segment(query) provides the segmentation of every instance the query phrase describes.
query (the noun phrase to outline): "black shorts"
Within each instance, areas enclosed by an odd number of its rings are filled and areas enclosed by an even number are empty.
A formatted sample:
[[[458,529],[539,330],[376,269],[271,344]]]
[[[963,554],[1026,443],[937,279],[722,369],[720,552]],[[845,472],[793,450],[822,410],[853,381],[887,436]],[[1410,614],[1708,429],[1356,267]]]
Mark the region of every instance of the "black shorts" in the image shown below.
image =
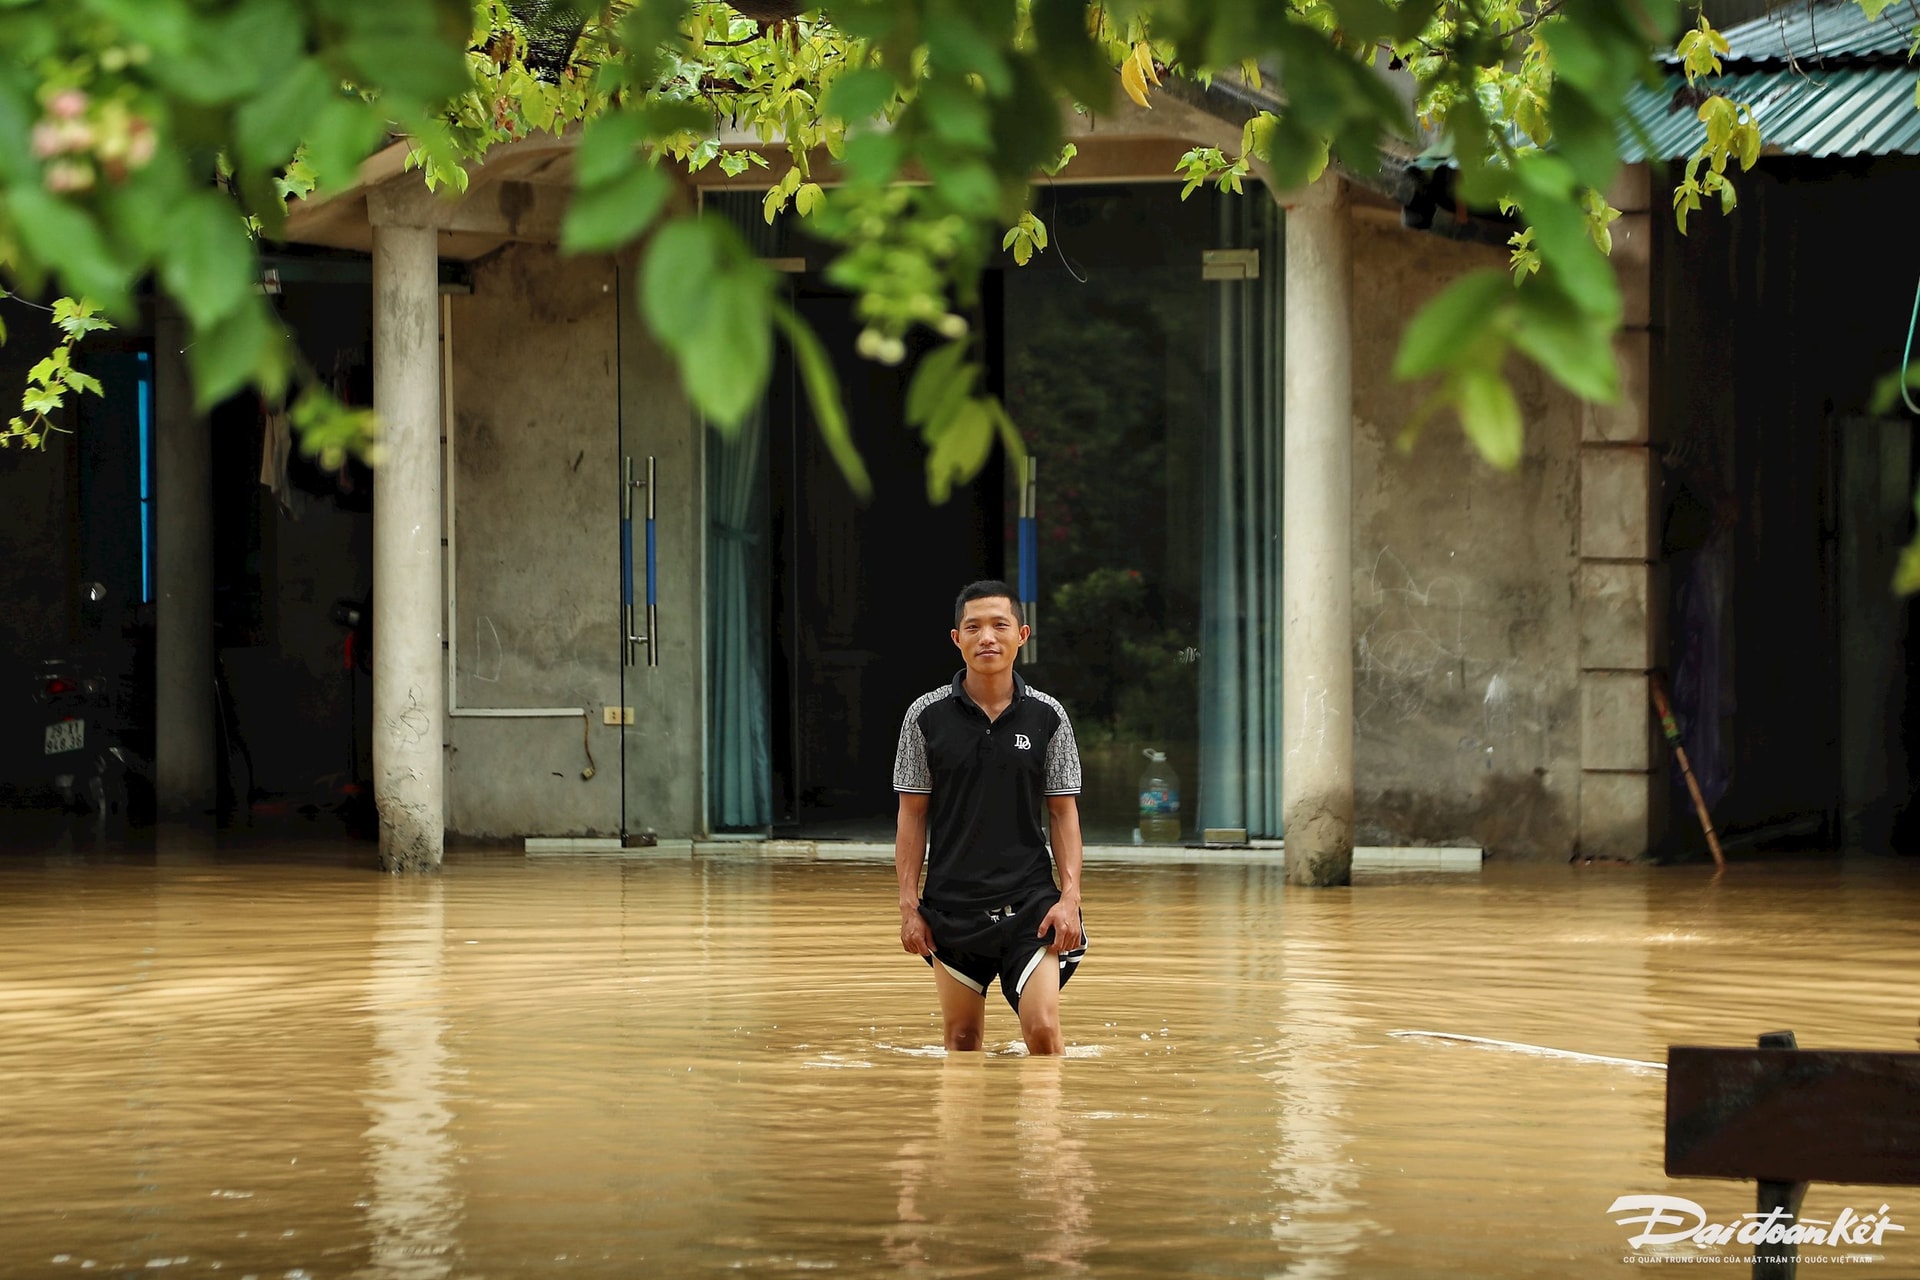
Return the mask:
[[[998,975],[1003,995],[1017,1013],[1021,990],[1056,939],[1052,928],[1043,937],[1037,934],[1040,924],[1060,898],[1059,890],[1051,888],[998,908],[947,910],[923,903],[918,907],[934,938],[935,954],[927,957],[929,965],[937,963],[963,984],[984,995],[988,984]],[[1085,954],[1084,921],[1082,946],[1059,954],[1060,982],[1063,988]]]

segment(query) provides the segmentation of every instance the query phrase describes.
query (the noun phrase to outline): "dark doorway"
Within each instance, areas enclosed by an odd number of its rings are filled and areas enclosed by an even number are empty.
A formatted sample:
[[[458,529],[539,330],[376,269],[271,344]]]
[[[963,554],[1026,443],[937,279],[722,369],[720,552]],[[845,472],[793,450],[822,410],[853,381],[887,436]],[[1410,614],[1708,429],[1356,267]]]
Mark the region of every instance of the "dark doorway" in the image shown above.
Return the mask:
[[[913,699],[951,678],[960,663],[948,636],[953,599],[967,581],[1003,575],[1002,463],[997,453],[981,476],[938,507],[927,499],[925,446],[905,421],[905,397],[920,349],[891,369],[857,356],[860,328],[851,299],[801,277],[793,303],[833,356],[856,441],[874,482],[871,501],[858,500],[827,450],[791,370],[776,377],[770,421],[772,636],[772,756],[774,824],[785,832],[820,838],[891,838],[895,805],[891,768],[903,715]]]

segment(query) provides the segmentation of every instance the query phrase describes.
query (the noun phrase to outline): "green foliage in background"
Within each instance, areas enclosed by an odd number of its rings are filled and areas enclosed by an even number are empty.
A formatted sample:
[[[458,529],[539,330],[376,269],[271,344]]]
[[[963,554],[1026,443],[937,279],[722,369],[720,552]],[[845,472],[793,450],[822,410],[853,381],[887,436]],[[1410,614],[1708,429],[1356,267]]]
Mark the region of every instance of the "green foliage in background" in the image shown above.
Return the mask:
[[[93,304],[61,297],[49,309],[53,325],[60,335],[49,355],[35,364],[27,374],[21,400],[21,413],[10,418],[0,433],[0,450],[16,445],[38,449],[51,433],[66,431],[52,417],[65,405],[69,395],[86,394],[103,395],[100,381],[74,366],[73,359],[76,344],[87,334],[113,328],[110,324],[97,316]],[[0,323],[0,343],[7,337],[4,323]],[[12,296],[0,288],[0,300]]]
[[[0,278],[23,295],[64,294],[125,323],[139,282],[150,279],[187,317],[195,392],[204,406],[250,383],[279,398],[294,374],[292,346],[256,285],[255,240],[280,231],[288,197],[319,198],[349,185],[367,154],[399,140],[429,186],[458,192],[489,149],[537,133],[582,130],[563,247],[598,254],[641,243],[640,313],[676,360],[691,401],[723,431],[746,419],[771,374],[776,333],[792,344],[819,419],[856,489],[865,482],[825,356],[734,231],[675,202],[669,171],[766,172],[768,218],[790,206],[839,251],[828,275],[857,298],[863,355],[899,362],[914,326],[940,333],[953,352],[924,362],[913,387],[935,495],[978,470],[996,439],[1015,443],[1002,409],[967,376],[979,353],[967,323],[981,269],[1003,248],[1022,261],[1047,251],[1047,230],[1029,203],[1033,175],[1072,164],[1062,116],[1156,107],[1171,95],[1224,78],[1271,95],[1278,108],[1245,121],[1239,153],[1197,148],[1179,166],[1189,185],[1300,187],[1334,166],[1363,180],[1377,172],[1383,141],[1442,141],[1460,169],[1460,197],[1519,217],[1512,272],[1479,271],[1456,282],[1408,325],[1395,373],[1434,385],[1427,412],[1452,411],[1487,459],[1509,468],[1518,460],[1521,418],[1506,376],[1510,359],[1531,360],[1575,394],[1604,402],[1619,394],[1611,341],[1621,318],[1604,193],[1619,167],[1615,128],[1627,92],[1682,29],[1680,0],[941,0],[849,0],[806,12],[776,0],[179,0],[0,0]],[[1709,137],[1674,196],[1681,220],[1707,201],[1733,207],[1732,162],[1750,166],[1761,141],[1748,108],[1712,96],[1700,107]],[[372,421],[317,399],[299,415],[328,451],[366,447]],[[1711,76],[1725,43],[1702,20],[1677,47],[1690,77]],[[1411,110],[1380,71],[1384,64],[1411,76]],[[17,439],[46,434],[27,408]],[[52,384],[40,387],[41,415],[60,406]]]

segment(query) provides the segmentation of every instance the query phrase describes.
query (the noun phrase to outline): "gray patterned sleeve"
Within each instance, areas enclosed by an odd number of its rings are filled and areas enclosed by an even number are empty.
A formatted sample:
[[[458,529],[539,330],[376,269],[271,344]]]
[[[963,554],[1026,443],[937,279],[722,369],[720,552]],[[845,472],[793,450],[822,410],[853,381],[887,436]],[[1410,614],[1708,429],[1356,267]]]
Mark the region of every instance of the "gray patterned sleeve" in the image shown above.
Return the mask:
[[[1054,707],[1059,717],[1059,723],[1048,744],[1046,763],[1045,794],[1049,796],[1076,795],[1082,791],[1082,771],[1075,736],[1065,709],[1055,702]]]
[[[900,733],[893,773],[894,791],[903,793],[930,794],[932,790],[932,780],[920,718],[930,700],[923,698],[915,702],[908,711]]]

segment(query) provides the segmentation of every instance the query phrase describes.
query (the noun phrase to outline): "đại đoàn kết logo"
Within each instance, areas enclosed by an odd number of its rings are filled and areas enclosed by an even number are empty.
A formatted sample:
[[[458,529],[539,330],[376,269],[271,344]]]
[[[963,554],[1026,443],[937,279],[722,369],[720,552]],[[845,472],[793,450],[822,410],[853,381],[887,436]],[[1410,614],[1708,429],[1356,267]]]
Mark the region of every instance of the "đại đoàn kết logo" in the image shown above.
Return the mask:
[[[1687,1198],[1663,1194],[1642,1194],[1618,1196],[1608,1210],[1619,1226],[1640,1228],[1626,1243],[1637,1252],[1649,1246],[1659,1248],[1690,1243],[1705,1250],[1734,1244],[1751,1246],[1808,1245],[1837,1249],[1852,1249],[1881,1246],[1887,1233],[1907,1230],[1892,1218],[1887,1203],[1864,1215],[1847,1206],[1834,1219],[1797,1218],[1784,1208],[1743,1214],[1731,1222],[1712,1222],[1703,1206]]]

